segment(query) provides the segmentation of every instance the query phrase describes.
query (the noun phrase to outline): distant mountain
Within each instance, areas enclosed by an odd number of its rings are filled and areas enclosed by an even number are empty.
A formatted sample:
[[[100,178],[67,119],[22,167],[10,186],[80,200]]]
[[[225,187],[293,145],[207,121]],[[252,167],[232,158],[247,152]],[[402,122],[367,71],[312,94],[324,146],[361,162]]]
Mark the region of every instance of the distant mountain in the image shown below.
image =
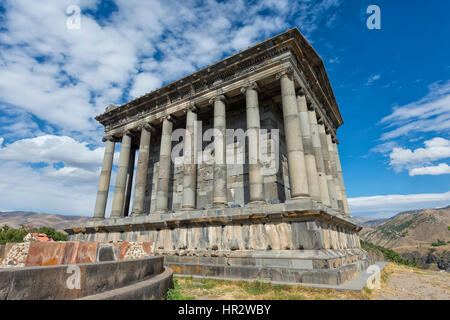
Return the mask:
[[[31,212],[15,211],[9,212],[0,212],[0,226],[7,224],[8,226],[13,228],[17,228],[21,225],[31,225],[34,227],[48,226],[60,231],[69,226],[75,224],[87,222],[89,219],[88,217],[76,216],[70,216],[62,215]]]
[[[373,227],[387,220],[386,218],[378,218],[362,216],[355,216],[351,218],[358,224],[364,227]]]
[[[360,233],[362,239],[381,246],[389,248],[395,248],[411,246],[425,245],[429,246],[429,244],[438,240],[446,241],[450,241],[450,231],[447,226],[450,226],[450,206],[438,209],[428,209],[414,210],[402,212],[378,224],[366,225]]]
[[[380,223],[371,225],[366,223],[360,233],[360,237],[364,240],[385,247],[390,248],[405,258],[416,261],[417,265],[426,268],[450,271],[450,205],[444,208],[414,210],[402,212]]]

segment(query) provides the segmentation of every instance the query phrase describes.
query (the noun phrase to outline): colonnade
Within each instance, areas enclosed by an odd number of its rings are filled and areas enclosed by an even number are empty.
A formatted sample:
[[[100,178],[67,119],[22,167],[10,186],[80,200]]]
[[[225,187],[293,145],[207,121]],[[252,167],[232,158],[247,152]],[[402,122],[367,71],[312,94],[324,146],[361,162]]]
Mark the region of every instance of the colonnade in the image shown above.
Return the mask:
[[[281,98],[287,153],[291,199],[310,198],[349,216],[348,206],[337,145],[330,132],[312,104],[309,103],[303,90],[296,91],[292,72],[286,70],[276,75],[281,87]],[[259,132],[261,128],[258,99],[258,87],[256,83],[249,83],[240,90],[245,95],[247,127],[250,148],[249,181],[250,205],[264,202],[264,179],[261,162],[259,158]],[[225,207],[227,202],[226,127],[226,99],[224,95],[219,94],[209,101],[213,106],[215,136],[214,141],[215,158],[213,174],[213,207]],[[132,138],[135,133],[126,130],[122,136],[120,155],[111,213],[111,218],[118,218],[127,215],[131,190],[135,150],[132,146]],[[197,169],[195,152],[197,111],[195,105],[190,105],[186,112],[186,123],[184,156],[187,160],[184,165],[182,210],[195,210]],[[168,213],[173,121],[171,115],[162,117],[162,128],[159,167],[157,171],[156,196],[156,213]],[[155,129],[149,124],[139,126],[137,130],[140,134],[139,152],[131,214],[136,215],[148,214],[144,211],[144,204],[148,170],[151,135]],[[114,155],[115,140],[111,137],[105,137],[106,145],[93,219],[104,219]]]

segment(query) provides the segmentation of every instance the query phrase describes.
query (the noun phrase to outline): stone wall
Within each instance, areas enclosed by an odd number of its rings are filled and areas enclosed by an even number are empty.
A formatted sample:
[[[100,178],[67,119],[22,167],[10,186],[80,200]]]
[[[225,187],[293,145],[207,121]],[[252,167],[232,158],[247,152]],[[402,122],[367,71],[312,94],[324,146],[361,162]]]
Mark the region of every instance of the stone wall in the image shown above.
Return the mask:
[[[79,241],[69,241],[65,242],[37,242],[7,243],[0,258],[0,268],[40,266],[85,263],[91,263],[105,261],[114,261],[127,260],[147,257],[154,254],[154,244],[150,242],[131,242],[123,241],[112,243],[101,243],[94,241],[89,242]]]
[[[168,289],[172,287],[172,270],[163,266],[163,257],[146,257],[148,258],[131,261],[119,261],[76,264],[78,272],[66,265],[45,266],[33,267],[0,269],[0,300],[60,300],[84,298],[101,299],[159,299],[165,296]],[[80,278],[79,284],[71,280],[77,273]]]

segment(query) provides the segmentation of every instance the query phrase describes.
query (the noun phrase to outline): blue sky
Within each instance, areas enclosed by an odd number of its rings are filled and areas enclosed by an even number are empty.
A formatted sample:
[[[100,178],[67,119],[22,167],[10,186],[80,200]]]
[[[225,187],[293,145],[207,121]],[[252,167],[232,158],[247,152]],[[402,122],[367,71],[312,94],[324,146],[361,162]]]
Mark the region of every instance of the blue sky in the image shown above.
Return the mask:
[[[345,123],[338,131],[342,166],[352,214],[385,217],[402,210],[426,207],[437,207],[450,204],[450,38],[449,1],[435,0],[425,5],[418,1],[267,0],[253,1],[182,1],[95,0],[29,1],[7,0],[0,3],[0,177],[0,210],[27,210],[66,214],[92,215],[103,149],[101,141],[103,130],[93,118],[109,104],[120,104],[143,94],[294,26],[298,27],[323,59]],[[373,4],[381,9],[381,30],[370,30],[366,27],[367,7]],[[77,4],[81,9],[81,29],[68,30],[66,8]]]

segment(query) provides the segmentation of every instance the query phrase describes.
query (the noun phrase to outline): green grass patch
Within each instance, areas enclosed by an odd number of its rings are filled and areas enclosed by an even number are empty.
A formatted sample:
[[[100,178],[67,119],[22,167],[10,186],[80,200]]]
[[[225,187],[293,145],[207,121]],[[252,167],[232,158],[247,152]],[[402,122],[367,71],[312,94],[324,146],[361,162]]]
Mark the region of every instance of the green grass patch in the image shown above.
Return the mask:
[[[258,281],[251,282],[243,281],[239,281],[240,286],[243,288],[246,293],[253,295],[261,295],[269,292],[273,287],[271,283],[267,283]]]
[[[376,245],[372,243],[364,241],[365,240],[360,240],[361,246],[361,248],[367,251],[381,252],[383,255],[386,261],[393,262],[403,265],[410,266],[414,267],[417,266],[417,261],[408,259],[402,257],[397,253],[391,249]]]
[[[438,246],[442,246],[447,244],[448,243],[442,240],[439,239],[435,242],[431,243],[431,246],[437,247]]]
[[[169,289],[167,295],[167,300],[195,300],[195,297],[189,295],[184,293],[178,282],[178,279],[175,278],[173,279],[174,287],[173,289]]]

